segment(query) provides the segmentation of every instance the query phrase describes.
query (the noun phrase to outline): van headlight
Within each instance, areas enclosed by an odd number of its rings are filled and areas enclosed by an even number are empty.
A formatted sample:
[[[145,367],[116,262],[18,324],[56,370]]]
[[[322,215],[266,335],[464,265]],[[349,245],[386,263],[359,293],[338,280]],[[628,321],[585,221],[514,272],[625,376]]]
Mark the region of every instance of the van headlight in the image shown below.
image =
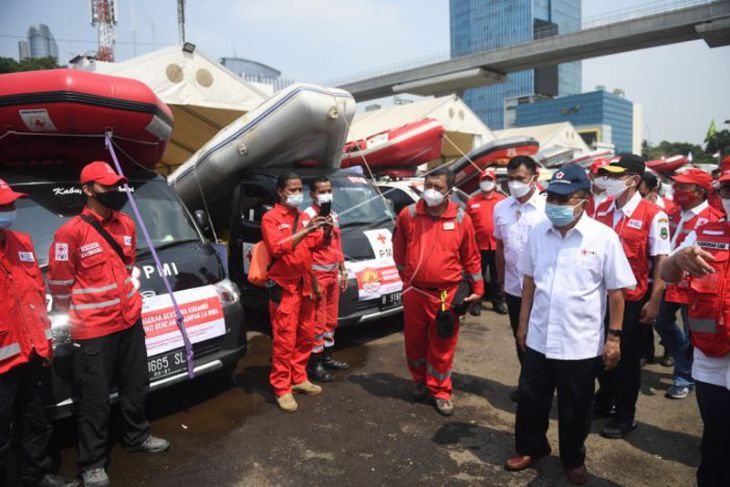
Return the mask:
[[[235,284],[227,278],[215,284],[214,287],[217,293],[220,300],[222,306],[228,306],[234,304],[240,300],[240,294]]]
[[[58,346],[71,343],[71,338],[70,331],[71,327],[67,313],[60,314],[50,314],[49,316],[51,323],[51,329],[53,337],[52,340],[52,344],[54,348]]]

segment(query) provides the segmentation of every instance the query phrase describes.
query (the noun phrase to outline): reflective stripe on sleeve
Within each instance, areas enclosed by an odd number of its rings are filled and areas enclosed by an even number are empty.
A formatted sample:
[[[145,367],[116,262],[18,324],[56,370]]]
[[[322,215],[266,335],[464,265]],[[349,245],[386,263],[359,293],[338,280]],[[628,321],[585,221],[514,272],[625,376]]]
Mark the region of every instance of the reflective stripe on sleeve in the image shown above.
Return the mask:
[[[72,285],[75,281],[75,279],[70,279],[68,280],[48,280],[48,284],[50,285],[57,286],[63,286]]]
[[[313,264],[312,266],[312,270],[319,271],[325,271],[327,272],[336,270],[338,267],[338,263],[335,263],[331,264]]]
[[[127,298],[131,298],[132,297],[136,294],[137,291],[138,290],[133,287],[133,289],[127,294]]]
[[[13,343],[4,347],[0,347],[0,360],[4,360],[19,354],[21,350],[19,343]]]
[[[72,290],[72,294],[79,294],[98,293],[107,291],[112,290],[117,288],[117,283],[113,283],[109,285],[96,288],[78,288]]]
[[[427,373],[432,376],[441,381],[443,381],[449,378],[451,373],[451,371],[450,370],[444,373],[441,373],[436,370],[429,364],[427,364]]]
[[[470,280],[474,282],[479,281],[483,279],[483,277],[481,273],[476,273],[472,274],[469,274],[467,275],[469,279]]]
[[[692,318],[691,316],[689,319],[689,326],[691,331],[705,333],[716,333],[716,321],[712,319]]]
[[[96,303],[71,304],[70,309],[82,310],[87,309],[96,309],[111,306],[120,303],[122,301],[118,298],[112,300]]]

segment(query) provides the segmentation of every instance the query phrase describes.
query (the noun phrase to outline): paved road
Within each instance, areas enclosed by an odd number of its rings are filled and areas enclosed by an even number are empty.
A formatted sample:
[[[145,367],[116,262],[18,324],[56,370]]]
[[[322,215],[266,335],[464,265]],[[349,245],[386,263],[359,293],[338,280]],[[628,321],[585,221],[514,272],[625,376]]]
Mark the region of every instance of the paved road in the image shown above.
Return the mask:
[[[168,453],[156,456],[126,453],[115,446],[109,471],[114,485],[149,486],[368,485],[564,485],[565,478],[556,454],[540,462],[538,467],[514,475],[502,470],[503,460],[512,452],[515,405],[508,398],[517,381],[518,369],[507,319],[486,310],[479,319],[469,317],[462,330],[454,371],[456,414],[450,418],[441,418],[429,404],[413,403],[409,398],[411,384],[404,364],[400,316],[343,334],[337,356],[354,365],[325,388],[325,393],[317,397],[297,397],[301,408],[296,414],[282,414],[274,404],[267,381],[270,341],[264,334],[250,332],[250,350],[236,370],[234,383],[211,377],[150,396],[154,433],[170,439],[174,445]],[[659,366],[645,367],[638,416],[640,427],[625,440],[605,440],[597,434],[601,424],[595,424],[587,444],[591,485],[692,485],[699,458],[698,446],[701,424],[693,395],[685,401],[671,401],[662,396],[670,381],[670,371]],[[56,440],[65,474],[74,474],[74,422],[66,421],[58,425]],[[554,414],[549,435],[557,452],[556,423]]]

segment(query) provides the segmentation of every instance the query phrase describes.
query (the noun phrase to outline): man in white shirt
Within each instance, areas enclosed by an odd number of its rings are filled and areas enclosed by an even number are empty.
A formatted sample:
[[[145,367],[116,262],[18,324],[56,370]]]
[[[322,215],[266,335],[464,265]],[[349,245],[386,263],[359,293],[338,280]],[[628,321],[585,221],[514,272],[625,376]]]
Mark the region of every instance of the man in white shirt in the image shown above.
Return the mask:
[[[548,187],[546,213],[549,221],[540,222],[531,233],[519,264],[519,271],[524,275],[521,308],[517,338],[518,344],[525,354],[519,381],[519,397],[515,429],[517,453],[506,461],[505,468],[513,472],[528,468],[534,461],[552,453],[546,435],[554,392],[557,387],[560,457],[571,483],[581,484],[587,481],[584,443],[590,429],[595,379],[602,363],[610,371],[619,361],[624,299],[621,289],[636,285],[636,281],[617,235],[608,227],[588,217],[585,212],[590,196],[590,182],[580,166],[568,166],[555,173]],[[608,304],[611,318],[606,339],[604,317]]]
[[[519,320],[522,288],[522,276],[518,269],[517,265],[526,243],[529,232],[539,223],[545,220],[545,199],[537,190],[537,162],[529,156],[516,156],[509,161],[507,168],[508,183],[511,196],[498,203],[494,210],[494,234],[496,241],[496,263],[499,285],[503,288],[511,326],[515,337]],[[518,359],[522,362],[523,351],[517,346]],[[512,400],[517,401],[516,390],[512,395]]]
[[[730,308],[730,267],[728,257],[730,246],[730,227],[726,219],[704,225],[688,234],[682,244],[665,262],[661,270],[663,278],[670,282],[679,282],[689,274],[689,295],[688,318],[694,352],[691,377],[695,380],[696,397],[704,426],[701,447],[702,458],[697,473],[698,487],[727,485],[730,474],[730,458],[728,445],[730,441]],[[730,209],[730,167],[722,167],[720,194],[722,205],[727,213]]]

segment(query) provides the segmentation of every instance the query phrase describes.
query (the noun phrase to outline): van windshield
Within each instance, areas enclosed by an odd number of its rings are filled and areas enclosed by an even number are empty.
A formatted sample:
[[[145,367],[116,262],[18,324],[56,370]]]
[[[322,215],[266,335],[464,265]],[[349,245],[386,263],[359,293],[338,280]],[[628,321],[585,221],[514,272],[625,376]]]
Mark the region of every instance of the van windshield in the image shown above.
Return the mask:
[[[28,193],[30,198],[16,200],[17,218],[12,229],[28,233],[32,237],[37,257],[41,266],[47,265],[48,253],[55,231],[64,223],[81,212],[84,200],[79,185],[58,183],[33,184],[13,185],[17,191]],[[164,181],[154,180],[130,182],[136,201],[155,247],[177,242],[201,240],[190,217],[171,188]],[[137,224],[137,252],[147,250],[148,246]],[[122,210],[138,223],[128,202]]]
[[[331,178],[333,185],[333,210],[337,213],[341,226],[360,225],[366,225],[378,223],[395,217],[393,213],[373,187],[362,176],[355,175],[351,176],[337,176]],[[309,181],[305,180],[304,202],[301,208],[308,208],[311,204],[309,192]]]

